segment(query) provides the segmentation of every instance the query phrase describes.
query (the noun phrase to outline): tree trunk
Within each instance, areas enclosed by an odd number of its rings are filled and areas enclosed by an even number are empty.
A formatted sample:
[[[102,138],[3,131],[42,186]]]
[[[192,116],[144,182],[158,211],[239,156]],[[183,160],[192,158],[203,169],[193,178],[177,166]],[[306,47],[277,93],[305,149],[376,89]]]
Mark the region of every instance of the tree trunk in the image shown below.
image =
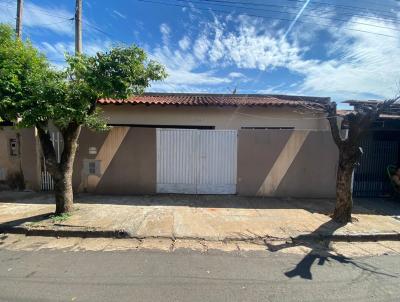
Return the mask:
[[[353,206],[352,191],[352,177],[354,168],[354,164],[350,161],[342,158],[344,156],[340,156],[338,169],[337,173],[336,192],[336,204],[334,212],[332,219],[340,223],[346,223],[351,222],[351,215]]]
[[[365,136],[370,128],[373,122],[377,120],[381,114],[387,110],[390,111],[391,106],[400,100],[400,96],[376,105],[362,105],[355,108],[355,112],[352,112],[344,116],[339,126],[336,103],[332,102],[326,105],[327,114],[327,118],[330,125],[332,137],[339,150],[339,164],[337,173],[336,194],[336,205],[332,219],[340,223],[344,223],[351,222],[351,214],[353,205],[352,194],[352,177],[355,165],[358,163],[362,154],[361,141]],[[343,139],[340,134],[340,130],[342,129],[343,123],[347,123],[348,133],[347,137]]]
[[[56,206],[55,214],[58,215],[70,212],[73,210],[73,194],[72,181],[73,167],[76,151],[78,146],[77,141],[82,127],[76,123],[70,123],[66,128],[61,131],[63,137],[64,145],[60,160],[58,164],[54,148],[49,135],[42,127],[38,126],[38,132],[47,167],[54,181],[54,186]]]
[[[72,169],[66,169],[62,170],[60,169],[54,177],[53,175],[54,185],[54,189],[56,205],[56,209],[55,214],[58,215],[65,213],[71,212],[73,209],[73,199],[72,176]]]

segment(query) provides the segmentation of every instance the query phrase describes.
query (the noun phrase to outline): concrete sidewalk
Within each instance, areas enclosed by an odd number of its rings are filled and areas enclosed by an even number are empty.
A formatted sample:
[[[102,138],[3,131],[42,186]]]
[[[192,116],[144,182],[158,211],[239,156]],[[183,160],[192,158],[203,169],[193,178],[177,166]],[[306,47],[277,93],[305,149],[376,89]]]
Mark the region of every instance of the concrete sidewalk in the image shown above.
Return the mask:
[[[371,209],[371,202],[367,208],[356,203],[353,216],[359,221],[343,226],[332,222],[328,215],[334,208],[333,200],[309,199],[280,199],[228,196],[161,195],[149,196],[96,196],[84,194],[75,197],[75,210],[72,216],[63,221],[55,221],[48,216],[55,210],[52,194],[11,192],[0,192],[0,232],[11,233],[21,233],[31,235],[75,237],[107,237],[191,239],[213,241],[236,241],[305,239],[332,240],[337,241],[400,240],[400,219],[394,214],[380,210],[380,203],[376,203],[376,209]]]

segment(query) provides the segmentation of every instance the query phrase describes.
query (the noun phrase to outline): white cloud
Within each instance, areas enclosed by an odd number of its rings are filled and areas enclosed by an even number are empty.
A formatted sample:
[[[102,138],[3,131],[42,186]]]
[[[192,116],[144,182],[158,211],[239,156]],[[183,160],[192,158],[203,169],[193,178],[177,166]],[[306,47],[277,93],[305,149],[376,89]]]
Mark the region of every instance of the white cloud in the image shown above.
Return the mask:
[[[187,50],[189,48],[190,44],[190,38],[188,36],[184,36],[178,43],[179,43],[179,47],[183,50]]]
[[[59,42],[52,44],[46,42],[42,42],[40,49],[45,52],[49,56],[63,58],[66,53],[73,54],[75,50],[74,42]],[[85,41],[83,44],[83,53],[90,55],[94,55],[98,52],[103,52],[109,50],[112,45],[112,41],[108,40],[93,40],[89,41]]]
[[[374,96],[381,97],[390,97],[395,93],[396,85],[400,79],[400,24],[388,20],[354,17],[347,22],[326,27],[321,23],[314,26],[298,22],[286,40],[282,38],[283,31],[262,25],[262,22],[243,17],[229,24],[216,20],[205,25],[205,29],[193,40],[193,47],[186,47],[177,53],[169,49],[170,57],[164,59],[173,75],[172,80],[181,84],[191,85],[197,85],[194,71],[201,67],[215,70],[224,67],[259,70],[259,77],[263,77],[266,71],[271,71],[277,68],[283,68],[290,72],[297,74],[304,78],[291,87],[287,86],[287,90],[297,93],[324,95],[339,99]],[[203,84],[214,83],[226,83],[235,76],[231,76],[212,78],[215,71],[201,74]],[[323,59],[310,55],[311,43],[320,43],[321,51],[327,49]],[[322,44],[320,40],[315,39],[316,33],[322,30],[330,37],[330,41]],[[366,31],[378,32],[391,37],[382,36],[371,34]],[[332,16],[332,10],[324,10],[324,16]],[[172,64],[168,61],[173,61],[182,58],[178,64]],[[284,91],[284,87],[280,86],[274,90]],[[307,33],[306,37],[300,35],[302,31]],[[332,21],[327,21],[323,24],[328,24]],[[264,90],[271,91],[272,87]],[[245,88],[250,89],[252,84]]]
[[[74,43],[73,42],[67,43],[62,42],[58,42],[54,44],[51,44],[47,42],[42,42],[41,49],[44,53],[45,52],[48,57],[51,58],[63,59],[65,54],[68,53],[73,54],[75,49]]]
[[[289,44],[285,39],[281,39],[275,35],[277,33],[264,26],[260,26],[260,22],[247,18],[241,18],[234,31],[226,31],[226,24],[216,20],[212,23],[207,24],[206,29],[198,37],[194,43],[194,53],[196,57],[202,60],[208,60],[216,65],[220,66],[233,65],[240,68],[266,70],[284,66],[291,60],[297,59],[301,51],[296,43]]]
[[[216,62],[225,56],[225,49],[223,37],[223,26],[218,22],[217,21],[214,25],[214,37],[212,41],[211,42],[211,46],[208,53],[210,61],[212,62]]]
[[[205,58],[206,53],[208,50],[210,46],[210,43],[205,35],[201,35],[195,42],[194,44],[193,51],[197,59],[202,60]]]
[[[326,61],[309,61],[305,60],[298,65],[294,64],[292,67],[298,72],[304,74],[305,78],[302,87],[304,91],[309,91],[323,92],[328,95],[337,95],[345,98],[352,97],[372,95],[383,97],[392,97],[396,92],[396,84],[400,78],[400,26],[391,22],[385,21],[380,21],[353,17],[352,21],[395,28],[398,29],[378,29],[371,26],[354,23],[347,24],[336,32],[337,39],[332,45],[334,58]],[[378,32],[395,37],[393,38],[375,35],[362,31],[371,31]],[[346,29],[360,30],[359,32]]]
[[[156,60],[165,65],[169,76],[164,82],[152,85],[152,88],[158,88],[162,87],[167,88],[171,91],[171,86],[175,88],[180,87],[179,91],[190,85],[194,86],[205,85],[216,85],[230,82],[230,78],[220,77],[216,76],[214,70],[205,71],[201,72],[195,71],[201,63],[196,57],[189,52],[185,52],[178,50],[171,50],[167,45],[157,48],[152,51],[151,58]]]
[[[162,23],[160,26],[160,31],[162,35],[162,40],[164,44],[168,44],[169,39],[171,30],[169,26],[165,23]]]
[[[225,31],[226,24],[215,19],[213,23],[207,24],[205,28],[194,41],[193,46],[190,45],[189,37],[185,36],[178,42],[180,47],[177,51],[171,48],[165,36],[170,35],[170,28],[165,24],[161,24],[160,30],[163,35],[163,46],[150,51],[152,57],[165,65],[170,75],[163,84],[155,84],[157,88],[170,88],[185,87],[212,86],[225,85],[240,78],[241,83],[249,80],[240,72],[231,72],[224,76],[217,76],[215,72],[223,67],[233,64],[237,67],[250,69],[255,68],[264,70],[278,66],[284,66],[288,58],[297,56],[299,51],[297,47],[292,47],[284,40],[276,40],[264,29],[249,19],[243,17],[239,24],[238,31],[234,33]]]
[[[170,27],[165,23],[162,23],[160,26],[160,32],[165,35],[169,35],[171,31]]]
[[[47,42],[43,42],[38,46],[40,50],[45,54],[49,60],[56,68],[61,69],[66,66],[65,59],[65,54],[73,54],[75,50],[74,42],[57,42],[53,44]],[[83,53],[90,55],[94,55],[98,52],[102,52],[106,51],[112,47],[112,41],[108,40],[91,40],[89,41],[83,41]]]
[[[227,75],[231,78],[241,78],[245,77],[245,75],[239,72],[231,72]]]
[[[104,52],[110,49],[114,43],[110,40],[106,40],[97,39],[93,40],[90,40],[86,42],[83,43],[83,51],[84,53],[89,55],[92,56],[99,52]]]

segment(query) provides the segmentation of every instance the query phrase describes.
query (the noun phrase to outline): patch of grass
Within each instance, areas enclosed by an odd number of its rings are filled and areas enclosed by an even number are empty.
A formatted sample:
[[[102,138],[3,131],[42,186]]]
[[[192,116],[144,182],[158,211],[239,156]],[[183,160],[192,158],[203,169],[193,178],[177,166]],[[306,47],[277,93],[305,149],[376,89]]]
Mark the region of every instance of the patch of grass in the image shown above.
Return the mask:
[[[51,219],[53,223],[57,223],[65,221],[69,218],[71,217],[71,213],[64,213],[60,215],[51,215],[50,218]]]

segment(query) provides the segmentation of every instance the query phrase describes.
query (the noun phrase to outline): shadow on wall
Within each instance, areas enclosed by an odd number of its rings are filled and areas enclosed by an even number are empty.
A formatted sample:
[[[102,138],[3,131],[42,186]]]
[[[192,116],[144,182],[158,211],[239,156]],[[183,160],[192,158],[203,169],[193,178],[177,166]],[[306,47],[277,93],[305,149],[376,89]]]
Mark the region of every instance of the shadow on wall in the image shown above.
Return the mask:
[[[25,182],[23,174],[19,172],[8,173],[6,180],[2,181],[0,181],[0,191],[13,190],[23,191],[25,188]]]

